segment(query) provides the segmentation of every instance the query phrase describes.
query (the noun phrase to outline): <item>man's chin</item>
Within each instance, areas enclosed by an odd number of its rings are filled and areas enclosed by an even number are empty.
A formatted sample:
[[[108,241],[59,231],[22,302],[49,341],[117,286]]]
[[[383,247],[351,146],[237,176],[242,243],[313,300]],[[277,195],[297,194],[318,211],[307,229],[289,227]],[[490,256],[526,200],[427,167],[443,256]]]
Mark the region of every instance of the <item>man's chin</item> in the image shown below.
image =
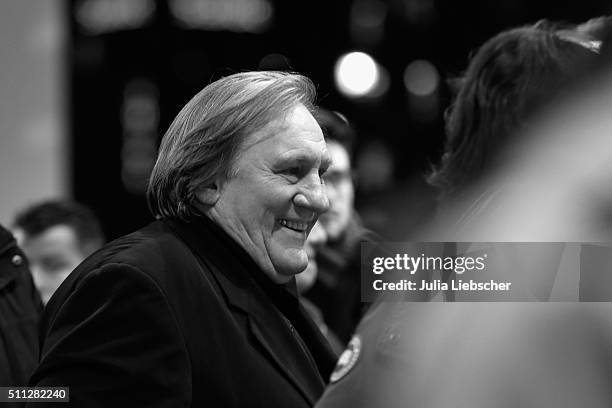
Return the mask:
[[[272,260],[273,266],[280,278],[288,280],[293,276],[304,271],[308,265],[308,257],[304,249],[287,249],[283,255],[275,259],[273,257]]]

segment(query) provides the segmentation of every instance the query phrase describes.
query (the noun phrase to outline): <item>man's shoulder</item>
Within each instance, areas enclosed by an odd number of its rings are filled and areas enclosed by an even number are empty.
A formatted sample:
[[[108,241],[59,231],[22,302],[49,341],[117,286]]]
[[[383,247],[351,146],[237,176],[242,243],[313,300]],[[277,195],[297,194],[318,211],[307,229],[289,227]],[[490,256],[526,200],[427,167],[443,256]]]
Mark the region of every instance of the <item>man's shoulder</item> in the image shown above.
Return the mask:
[[[82,262],[64,281],[47,304],[45,315],[50,319],[63,308],[65,304],[80,299],[89,298],[88,302],[103,302],[118,301],[116,293],[129,293],[133,297],[144,296],[150,299],[157,299],[177,307],[195,295],[194,288],[198,288],[198,296],[207,297],[206,287],[214,291],[209,279],[201,279],[206,273],[206,266],[201,263],[185,242],[163,221],[157,221],[137,231],[110,242]]]
[[[64,289],[70,292],[74,290],[85,280],[111,269],[120,269],[124,271],[121,275],[124,279],[128,279],[137,277],[152,281],[158,286],[163,289],[167,286],[169,281],[185,279],[191,269],[201,271],[201,266],[190,249],[173,231],[164,221],[156,221],[141,229],[110,242],[84,260],[71,274],[65,281]]]
[[[113,240],[91,255],[74,271],[81,273],[96,269],[110,263],[125,264],[144,271],[154,270],[167,263],[169,259],[177,258],[189,250],[169,227],[161,221],[156,221],[141,229]]]

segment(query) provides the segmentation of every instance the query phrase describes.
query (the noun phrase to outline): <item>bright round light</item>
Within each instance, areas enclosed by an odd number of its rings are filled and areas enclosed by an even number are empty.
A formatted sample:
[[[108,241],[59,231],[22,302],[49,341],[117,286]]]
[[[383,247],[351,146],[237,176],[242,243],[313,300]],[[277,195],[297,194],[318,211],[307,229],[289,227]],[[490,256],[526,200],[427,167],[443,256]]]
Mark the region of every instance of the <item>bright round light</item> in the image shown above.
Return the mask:
[[[365,53],[361,52],[351,52],[340,57],[335,66],[334,72],[336,85],[341,92],[346,95],[352,97],[356,97],[367,96],[378,84],[380,77],[379,69],[377,64],[372,57]]]
[[[404,72],[404,83],[407,90],[411,93],[418,96],[426,96],[432,94],[437,90],[439,83],[439,75],[437,70],[433,64],[425,60],[415,60],[407,66]]]

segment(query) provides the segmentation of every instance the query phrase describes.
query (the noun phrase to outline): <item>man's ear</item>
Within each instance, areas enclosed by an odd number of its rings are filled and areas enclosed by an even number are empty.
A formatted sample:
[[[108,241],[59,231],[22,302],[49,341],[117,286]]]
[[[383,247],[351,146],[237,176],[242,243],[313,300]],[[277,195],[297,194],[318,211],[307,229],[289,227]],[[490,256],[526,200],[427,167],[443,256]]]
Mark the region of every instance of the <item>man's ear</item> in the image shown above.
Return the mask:
[[[205,206],[214,206],[219,198],[220,194],[219,183],[215,182],[206,186],[202,186],[197,189],[195,194],[197,199],[199,203]]]

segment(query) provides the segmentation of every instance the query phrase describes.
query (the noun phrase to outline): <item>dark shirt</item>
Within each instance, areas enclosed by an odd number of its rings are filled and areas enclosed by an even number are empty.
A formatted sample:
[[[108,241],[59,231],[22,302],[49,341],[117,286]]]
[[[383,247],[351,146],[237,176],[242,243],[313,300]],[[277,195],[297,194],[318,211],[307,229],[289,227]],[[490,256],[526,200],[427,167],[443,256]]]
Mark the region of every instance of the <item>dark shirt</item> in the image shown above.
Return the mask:
[[[0,386],[25,386],[37,363],[38,357],[38,337],[37,324],[42,305],[28,268],[27,260],[10,233],[0,225]]]

